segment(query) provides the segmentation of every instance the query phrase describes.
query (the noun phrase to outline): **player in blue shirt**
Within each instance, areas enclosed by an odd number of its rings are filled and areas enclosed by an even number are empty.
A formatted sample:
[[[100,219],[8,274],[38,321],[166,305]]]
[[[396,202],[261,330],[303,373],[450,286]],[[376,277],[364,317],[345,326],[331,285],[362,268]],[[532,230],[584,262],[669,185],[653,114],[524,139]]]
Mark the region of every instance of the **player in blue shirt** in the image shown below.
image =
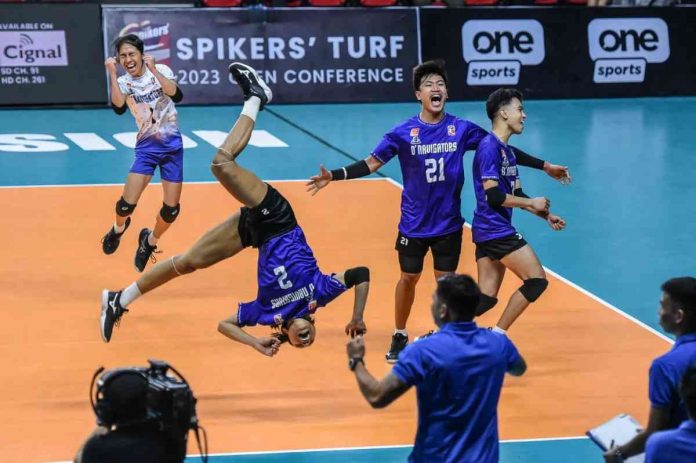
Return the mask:
[[[321,272],[289,203],[279,192],[236,163],[236,158],[246,146],[252,133],[257,114],[272,98],[271,91],[252,68],[240,63],[232,63],[230,71],[235,80],[242,88],[246,100],[240,116],[232,130],[217,151],[212,162],[212,171],[227,191],[245,206],[225,221],[208,231],[187,252],[156,265],[135,282],[122,291],[103,291],[102,296],[100,327],[103,340],[109,343],[114,327],[135,299],[177,277],[210,266],[235,255],[248,246],[258,248],[258,294],[254,301],[240,304],[231,316],[220,322],[218,329],[224,335],[234,340],[248,345],[266,356],[274,356],[282,342],[287,341],[295,347],[308,347],[315,340],[314,313],[351,287],[355,286],[355,299],[352,318],[344,330],[352,336],[366,332],[363,315],[369,287],[369,270],[365,267],[352,268],[342,273],[326,275]],[[242,328],[259,324],[276,328],[274,335],[256,338]]]
[[[521,208],[529,211],[544,219],[553,230],[562,230],[565,226],[565,220],[549,212],[550,201],[543,197],[530,198],[523,192],[519,177],[515,152],[507,143],[513,134],[522,134],[526,116],[523,109],[521,93],[514,89],[498,89],[489,96],[486,105],[487,113],[493,124],[493,130],[481,142],[477,148],[472,167],[476,207],[472,224],[473,240],[476,246],[478,280],[482,295],[476,315],[481,315],[497,303],[497,296],[507,267],[523,280],[523,284],[511,297],[494,330],[504,334],[530,303],[535,301],[546,289],[548,282],[540,262],[532,249],[512,225],[512,208]]]
[[[638,434],[629,442],[606,452],[604,456],[606,463],[619,462],[623,459],[642,453],[645,448],[645,442],[656,431],[675,429],[688,418],[687,409],[679,394],[679,383],[689,366],[696,364],[696,277],[678,277],[667,281],[661,286],[662,294],[659,311],[659,323],[666,332],[676,336],[675,343],[671,350],[653,361],[649,373],[649,398],[651,406],[647,425],[644,431]]]
[[[374,378],[364,364],[365,344],[360,336],[348,343],[349,368],[354,371],[361,392],[370,405],[376,408],[385,407],[402,395],[412,386],[416,387],[418,410],[418,426],[413,449],[408,461],[412,463],[497,463],[499,451],[497,408],[505,373],[520,376],[526,371],[526,365],[513,343],[506,337],[486,329],[478,328],[473,320],[479,297],[479,290],[473,279],[466,275],[449,274],[438,279],[431,309],[433,318],[440,330],[426,338],[418,340],[404,349],[392,370],[381,381]]]
[[[422,103],[420,112],[390,130],[367,158],[343,168],[330,171],[321,166],[319,175],[313,176],[308,183],[308,191],[314,194],[334,180],[352,179],[369,175],[397,156],[402,173],[404,187],[401,204],[401,215],[395,247],[398,252],[401,275],[395,290],[395,330],[390,348],[386,356],[389,363],[397,362],[399,352],[408,344],[407,322],[415,296],[415,287],[422,273],[424,257],[430,249],[433,255],[435,278],[456,271],[459,261],[464,220],[461,214],[461,192],[464,181],[463,154],[476,148],[487,132],[476,124],[444,112],[447,96],[447,75],[442,61],[428,61],[414,68],[413,81],[416,98]],[[519,164],[545,170],[549,175],[564,182],[570,180],[567,167],[550,164],[515,149]]]
[[[163,204],[157,217],[154,229],[143,228],[140,233],[135,258],[136,271],[142,272],[156,250],[158,241],[179,215],[183,176],[183,141],[178,127],[176,105],[183,97],[172,71],[168,66],[156,63],[152,55],[144,55],[144,43],[138,36],[131,34],[119,38],[115,44],[118,61],[126,71],[125,75],[117,78],[115,58],[111,57],[106,60],[105,65],[109,75],[112,107],[117,114],[122,114],[129,108],[139,129],[135,150],[135,158],[128,174],[121,198],[117,202],[115,223],[101,240],[104,254],[112,254],[117,250],[122,236],[130,224],[132,214],[142,193],[149,183],[156,168],[159,167],[163,192]]]
[[[685,372],[681,381],[680,394],[689,414],[689,419],[681,423],[676,430],[655,432],[646,442],[646,463],[696,463],[696,363]]]

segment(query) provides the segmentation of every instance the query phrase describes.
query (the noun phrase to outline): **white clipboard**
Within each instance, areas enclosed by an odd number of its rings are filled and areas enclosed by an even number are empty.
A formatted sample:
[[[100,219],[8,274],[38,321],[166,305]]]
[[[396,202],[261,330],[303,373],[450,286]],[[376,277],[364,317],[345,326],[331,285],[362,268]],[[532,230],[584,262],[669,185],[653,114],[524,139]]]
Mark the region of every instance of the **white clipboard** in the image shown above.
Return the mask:
[[[627,443],[643,430],[640,424],[631,416],[627,414],[621,414],[594,428],[587,431],[586,434],[590,439],[604,451],[606,451],[613,446],[618,446]],[[645,458],[645,454],[640,454],[624,460],[627,463],[643,463]]]

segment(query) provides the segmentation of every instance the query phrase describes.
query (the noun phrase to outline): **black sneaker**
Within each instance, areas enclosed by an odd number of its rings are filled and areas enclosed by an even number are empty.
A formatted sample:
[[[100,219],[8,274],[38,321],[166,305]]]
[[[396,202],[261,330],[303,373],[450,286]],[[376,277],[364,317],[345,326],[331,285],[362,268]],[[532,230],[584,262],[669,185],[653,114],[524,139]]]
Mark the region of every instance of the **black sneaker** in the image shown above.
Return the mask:
[[[388,363],[392,364],[397,362],[400,353],[408,344],[408,336],[399,333],[395,333],[392,337],[391,345],[389,350],[385,357]]]
[[[119,246],[121,238],[129,226],[131,222],[131,218],[127,217],[124,230],[120,233],[116,233],[112,225],[107,233],[102,239],[102,247],[104,254],[110,255],[115,252]]]
[[[148,237],[151,231],[147,228],[143,228],[140,233],[138,242],[139,244],[136,252],[134,261],[137,272],[142,272],[147,264],[148,260],[151,260],[154,264],[157,260],[153,254],[158,252],[157,250],[157,246],[150,245],[148,241]]]
[[[115,292],[111,292],[105,289],[102,293],[101,307],[100,328],[101,334],[103,341],[108,343],[110,340],[112,335],[113,327],[119,325],[122,315],[129,311],[120,304],[121,291]]]
[[[251,67],[242,63],[234,62],[229,65],[229,71],[239,86],[241,87],[244,94],[244,101],[248,100],[252,96],[257,96],[261,101],[260,110],[263,110],[264,106],[272,100],[272,92],[265,82],[260,78],[255,70]]]

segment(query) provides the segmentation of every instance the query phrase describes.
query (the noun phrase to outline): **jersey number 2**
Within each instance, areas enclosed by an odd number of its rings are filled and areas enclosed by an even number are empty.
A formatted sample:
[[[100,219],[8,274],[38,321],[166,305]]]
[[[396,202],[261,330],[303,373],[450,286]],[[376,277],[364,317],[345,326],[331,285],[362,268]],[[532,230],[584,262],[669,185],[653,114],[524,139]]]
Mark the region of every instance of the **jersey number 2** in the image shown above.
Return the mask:
[[[292,282],[287,279],[288,277],[286,270],[284,266],[280,266],[273,269],[274,274],[278,277],[277,281],[281,289],[288,289],[292,287]]]
[[[425,162],[426,169],[425,173],[427,182],[432,183],[445,180],[444,171],[444,158],[436,159],[426,159]]]

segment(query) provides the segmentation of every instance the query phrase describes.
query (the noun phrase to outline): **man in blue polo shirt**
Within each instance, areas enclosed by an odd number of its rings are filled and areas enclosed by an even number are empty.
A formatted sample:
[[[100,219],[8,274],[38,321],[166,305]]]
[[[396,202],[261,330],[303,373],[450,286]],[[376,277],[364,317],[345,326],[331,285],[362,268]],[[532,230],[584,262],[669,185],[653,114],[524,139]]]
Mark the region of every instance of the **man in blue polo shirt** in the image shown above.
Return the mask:
[[[657,431],[677,428],[682,422],[688,419],[687,410],[679,395],[679,383],[687,368],[696,362],[696,278],[690,277],[671,278],[661,286],[663,292],[659,312],[659,322],[665,332],[676,335],[676,342],[671,350],[653,361],[649,374],[649,397],[651,405],[647,428],[627,443],[609,450],[604,454],[605,462],[609,463],[620,462],[631,456],[642,453],[645,449],[646,440]]]
[[[367,401],[375,408],[385,407],[399,397],[412,386],[416,386],[418,403],[418,427],[413,450],[409,458],[409,463],[497,463],[499,457],[497,415],[497,408],[505,372],[518,376],[525,372],[526,364],[511,341],[505,336],[476,326],[473,320],[480,294],[477,284],[470,276],[451,274],[438,278],[436,291],[433,295],[432,314],[439,331],[406,347],[391,372],[378,382],[364,365],[365,344],[361,336],[348,343],[349,368],[355,372],[360,389]]]
[[[657,432],[648,439],[646,446],[646,463],[691,463],[696,462],[696,363],[687,370],[682,379],[680,391],[682,399],[686,406],[690,419],[680,424],[679,429]]]

